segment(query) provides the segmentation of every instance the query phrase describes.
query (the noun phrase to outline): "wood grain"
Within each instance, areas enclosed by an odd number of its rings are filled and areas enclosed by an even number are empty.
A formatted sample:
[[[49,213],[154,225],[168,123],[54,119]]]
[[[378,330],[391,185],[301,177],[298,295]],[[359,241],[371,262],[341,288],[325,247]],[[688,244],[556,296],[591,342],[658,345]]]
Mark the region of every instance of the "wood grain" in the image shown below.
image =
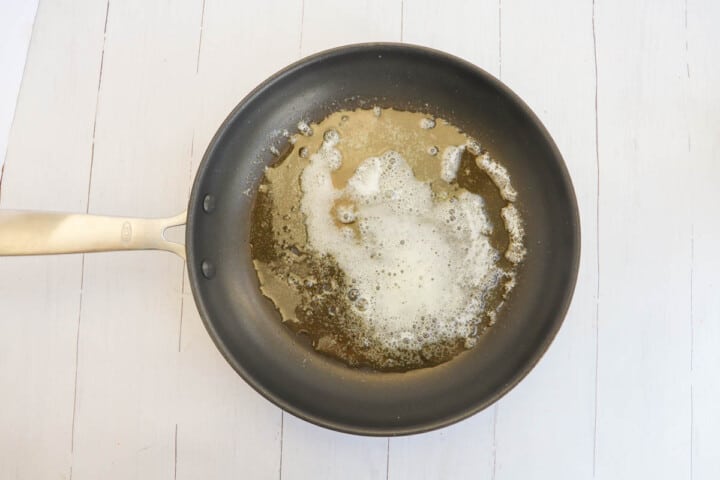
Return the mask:
[[[600,170],[599,252],[600,258],[599,334],[596,477],[602,479],[650,477],[672,479],[689,477],[691,463],[690,446],[691,405],[690,398],[691,325],[690,318],[691,235],[690,198],[685,193],[691,175],[681,159],[687,158],[687,126],[683,121],[688,89],[686,70],[684,2],[637,2],[601,1],[596,6],[598,81],[598,119]]]
[[[689,171],[686,188],[690,191],[691,237],[690,318],[692,330],[690,374],[691,414],[690,437],[691,457],[691,479],[720,478],[720,457],[717,453],[720,442],[720,384],[717,379],[720,366],[720,303],[718,272],[720,272],[720,255],[718,249],[720,237],[720,218],[717,214],[718,196],[718,183],[720,179],[720,137],[717,132],[720,121],[720,93],[717,87],[720,83],[720,67],[710,46],[719,44],[717,24],[720,20],[720,4],[689,0],[685,5],[685,70],[688,86],[684,115],[687,120],[687,152],[676,161]]]
[[[441,2],[430,0],[414,0],[403,2],[403,42],[421,45],[445,51],[471,62],[496,76],[500,74],[500,3],[496,0],[454,0],[447,2]]]
[[[76,344],[81,288],[82,256],[0,258],[0,390],[2,394],[0,415],[0,478],[68,478],[72,464],[71,441],[76,368]],[[92,135],[105,11],[105,6],[95,1],[42,3],[39,8],[7,152],[0,207],[12,209],[39,209],[84,212],[86,208]]]
[[[335,2],[331,0],[303,0],[302,31],[300,47],[300,52],[304,56],[326,49],[353,43],[388,41],[397,42],[401,40],[402,23],[401,18],[402,0],[383,1],[377,0],[361,0],[349,2]]]
[[[7,0],[2,4],[3,14],[0,18],[0,72],[3,72],[0,76],[0,189],[7,145],[25,65],[34,21],[38,4],[38,0],[14,1]]]
[[[139,474],[154,478],[168,478],[174,470],[174,438],[178,385],[177,336],[181,305],[182,261],[174,256],[148,251],[85,256],[83,276],[78,353],[77,396],[75,404],[73,478],[128,478]],[[98,101],[91,164],[90,213],[138,216],[169,216],[185,208],[192,133],[192,116],[188,115],[183,100],[190,98],[195,67],[200,9],[196,1],[176,2],[170,6],[131,2],[108,2],[102,61],[98,85]]]

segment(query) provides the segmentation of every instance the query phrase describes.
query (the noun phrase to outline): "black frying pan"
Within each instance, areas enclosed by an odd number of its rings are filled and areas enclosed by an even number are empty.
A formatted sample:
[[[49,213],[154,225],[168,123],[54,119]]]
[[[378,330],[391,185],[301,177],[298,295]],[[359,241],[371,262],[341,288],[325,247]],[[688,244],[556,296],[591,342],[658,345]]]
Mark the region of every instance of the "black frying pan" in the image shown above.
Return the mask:
[[[111,219],[100,217],[7,213],[0,216],[0,254],[28,254],[119,249],[160,248],[187,255],[189,279],[200,314],[214,342],[232,367],[263,396],[298,417],[328,428],[364,435],[401,435],[435,429],[463,419],[490,405],[517,384],[538,361],[559,329],[571,299],[577,275],[580,244],[578,212],[572,185],[559,151],[540,121],[514,93],[487,73],[466,62],[434,50],[398,44],[366,44],[339,48],[308,57],[272,76],[250,94],[235,108],[212,139],[197,173],[188,206],[185,250],[149,233],[183,221],[181,216],[168,220]],[[420,111],[446,119],[482,143],[507,168],[519,193],[517,205],[525,221],[527,255],[518,272],[517,285],[495,324],[476,347],[439,366],[402,373],[384,373],[355,369],[317,353],[283,325],[271,302],[261,294],[249,251],[249,225],[253,194],[266,166],[275,159],[267,147],[284,139],[277,132],[286,129],[293,132],[299,120],[318,121],[338,109],[370,108],[374,105],[404,110]],[[74,229],[86,229],[92,226],[96,238],[68,241]]]

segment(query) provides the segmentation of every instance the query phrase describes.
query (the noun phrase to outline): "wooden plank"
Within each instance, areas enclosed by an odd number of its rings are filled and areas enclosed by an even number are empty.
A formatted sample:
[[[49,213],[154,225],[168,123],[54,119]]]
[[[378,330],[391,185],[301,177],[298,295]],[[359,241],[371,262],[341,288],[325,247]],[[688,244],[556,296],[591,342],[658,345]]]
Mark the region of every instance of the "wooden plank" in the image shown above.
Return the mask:
[[[183,397],[178,388],[178,344],[183,264],[180,259],[163,252],[129,252],[85,256],[79,338],[77,398],[75,405],[73,478],[171,478],[175,468],[175,414]],[[110,2],[100,81],[89,199],[90,213],[148,216],[173,215],[184,208],[187,200],[193,121],[192,87],[195,74],[201,7],[199,0],[176,1],[172,4],[138,1]]]
[[[500,3],[496,0],[453,0],[449,2],[441,2],[430,0],[414,0],[403,3],[403,41],[441,50],[460,57],[499,77],[500,71]]]
[[[278,478],[280,470],[282,414],[280,410],[251,389],[232,369],[221,356],[209,337],[199,318],[187,281],[183,291],[182,328],[180,342],[180,383],[181,401],[177,423],[177,479],[214,478]],[[301,19],[301,1],[290,3],[278,0],[266,2],[237,2],[230,0],[206,0],[202,17],[202,39],[199,43],[196,83],[193,95],[197,98],[197,116],[193,129],[193,171],[197,168],[207,144],[224,118],[247,93],[269,75],[297,59]]]
[[[328,478],[377,478],[385,475],[388,442],[384,439],[355,437],[324,430],[288,415],[284,415],[282,451],[282,478]],[[304,55],[349,43],[386,40],[400,41],[400,22],[401,1],[385,2],[378,0],[369,0],[354,2],[334,2],[327,0],[305,0],[302,13],[302,28],[299,51]],[[342,460],[331,461],[334,457]]]
[[[718,295],[720,264],[717,241],[720,237],[720,221],[717,214],[718,196],[718,182],[720,178],[720,139],[717,134],[717,128],[720,123],[720,93],[717,88],[720,83],[720,65],[717,61],[715,46],[720,45],[720,32],[717,27],[720,20],[720,3],[691,1],[685,3],[686,32],[686,74],[690,87],[687,104],[688,133],[686,161],[681,160],[692,172],[685,189],[690,190],[692,202],[692,221],[691,320],[693,328],[691,370],[691,416],[692,448],[691,479],[720,478],[720,458],[717,453],[720,442],[720,385],[717,380],[720,364],[720,295]]]
[[[189,285],[185,286],[180,359],[180,375],[177,404],[176,446],[177,450],[176,479],[210,478],[215,479],[255,478],[259,479],[278,478],[280,469],[281,411],[254,391],[238,376],[221,356],[210,339],[195,308]]]
[[[497,407],[493,406],[477,415],[456,425],[437,431],[415,436],[391,439],[389,443],[389,456],[388,479],[489,478],[493,475],[495,460],[495,424]],[[499,15],[498,3],[494,1],[454,1],[449,4],[425,1],[404,2],[403,15],[403,40],[409,42],[443,50],[466,59],[498,76],[500,68]]]
[[[362,0],[350,2],[335,2],[331,0],[305,0],[304,4],[300,50],[303,56],[327,49],[353,43],[389,41],[396,42],[401,40],[401,18],[402,0],[387,1],[373,0]]]
[[[0,258],[0,390],[3,394],[0,416],[0,478],[60,478],[69,476],[71,461],[71,439],[81,267],[81,256]],[[101,49],[105,6],[97,2],[44,2],[39,9],[31,42],[11,134],[9,138],[0,202],[1,208],[85,211],[93,124]]]
[[[491,407],[463,421],[440,430],[408,437],[390,439],[389,451],[388,479],[457,479],[492,478],[495,470],[496,453],[495,432],[496,407]]]
[[[238,2],[231,0],[205,0],[202,30],[196,67],[198,71],[196,93],[198,97],[197,121],[195,122],[193,164],[196,169],[207,145],[221,123],[235,106],[254,88],[269,76],[298,59],[302,10],[302,0],[285,1],[275,0],[264,2]]]
[[[687,99],[684,4],[681,0],[670,2],[641,2],[599,1],[595,9],[598,73],[598,120],[600,167],[599,235],[600,243],[600,285],[596,475],[600,479],[633,478],[688,478],[690,471],[690,387],[691,329],[690,314],[691,238],[690,197],[684,193],[692,172],[682,161],[688,157],[687,127],[683,120]]]
[[[9,135],[25,65],[34,21],[38,4],[37,0],[24,1],[16,0],[3,3],[3,14],[0,18],[0,72],[3,72],[0,76],[0,183],[2,180],[2,169],[6,153]]]
[[[284,421],[281,478],[290,480],[301,479],[329,479],[358,480],[386,478],[388,441],[384,438],[372,438],[338,433],[312,425],[289,414],[284,414]]]
[[[561,330],[548,352],[528,377],[499,404],[496,432],[496,479],[531,478],[590,478],[592,474],[595,400],[596,297],[598,283],[597,260],[597,179],[595,145],[594,73],[591,3],[566,0],[555,2],[552,15],[547,15],[547,5],[529,0],[502,1],[502,79],[521,96],[541,119],[558,145],[569,169],[579,202],[582,232],[581,267],[572,305]]]

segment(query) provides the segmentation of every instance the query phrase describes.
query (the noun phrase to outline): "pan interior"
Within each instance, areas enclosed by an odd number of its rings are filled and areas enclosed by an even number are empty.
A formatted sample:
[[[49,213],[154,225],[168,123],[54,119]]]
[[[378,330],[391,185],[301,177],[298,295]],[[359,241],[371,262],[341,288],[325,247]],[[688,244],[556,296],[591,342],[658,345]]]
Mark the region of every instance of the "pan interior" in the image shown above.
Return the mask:
[[[489,405],[517,383],[529,371],[549,345],[564,317],[576,280],[579,249],[579,231],[576,200],[560,154],[540,122],[517,97],[493,77],[471,65],[439,52],[411,46],[374,44],[345,47],[312,56],[273,76],[241,102],[221,127],[206,152],[190,197],[187,234],[188,270],[197,305],[210,334],[227,360],[254,388],[287,411],[320,425],[348,432],[373,435],[406,434],[432,429],[457,421]],[[376,107],[422,112],[446,119],[485,145],[493,157],[507,168],[519,193],[516,205],[525,221],[527,257],[519,269],[516,288],[481,344],[438,366],[401,373],[383,373],[349,367],[320,354],[282,325],[273,304],[261,294],[249,250],[250,212],[255,191],[265,167],[275,159],[269,146],[283,147],[283,130],[295,132],[299,121],[316,122],[337,110]]]

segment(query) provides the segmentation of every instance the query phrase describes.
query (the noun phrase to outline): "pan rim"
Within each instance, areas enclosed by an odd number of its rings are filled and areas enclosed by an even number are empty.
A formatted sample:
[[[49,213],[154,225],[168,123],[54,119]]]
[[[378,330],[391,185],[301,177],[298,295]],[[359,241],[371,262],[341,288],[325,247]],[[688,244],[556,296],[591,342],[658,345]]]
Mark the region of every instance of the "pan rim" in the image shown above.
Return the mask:
[[[318,426],[344,433],[378,437],[411,435],[430,431],[449,426],[472,416],[498,401],[523,380],[535,367],[550,347],[565,319],[573,298],[578,276],[581,250],[581,234],[579,210],[575,190],[566,164],[556,144],[539,118],[519,96],[498,79],[481,68],[465,60],[442,51],[419,45],[391,42],[372,42],[345,45],[329,49],[304,57],[273,74],[257,86],[238,103],[220,125],[207,147],[197,171],[189,199],[186,238],[187,265],[189,281],[195,302],[204,325],[217,349],[236,372],[245,382],[266,399],[286,412]],[[436,57],[446,63],[461,66],[483,77],[518,107],[546,141],[558,168],[560,179],[568,191],[570,216],[567,220],[572,231],[574,244],[569,267],[569,281],[562,297],[562,302],[557,305],[555,317],[549,325],[548,332],[536,346],[528,361],[491,395],[458,412],[416,425],[404,426],[369,427],[337,421],[308,413],[277,395],[257,382],[235,358],[210,319],[200,291],[200,266],[196,265],[194,236],[192,232],[198,210],[192,207],[200,202],[203,193],[199,191],[199,181],[220,140],[242,112],[243,108],[269,86],[300,69],[312,64],[341,55],[373,51],[380,53],[387,50],[420,53]]]

